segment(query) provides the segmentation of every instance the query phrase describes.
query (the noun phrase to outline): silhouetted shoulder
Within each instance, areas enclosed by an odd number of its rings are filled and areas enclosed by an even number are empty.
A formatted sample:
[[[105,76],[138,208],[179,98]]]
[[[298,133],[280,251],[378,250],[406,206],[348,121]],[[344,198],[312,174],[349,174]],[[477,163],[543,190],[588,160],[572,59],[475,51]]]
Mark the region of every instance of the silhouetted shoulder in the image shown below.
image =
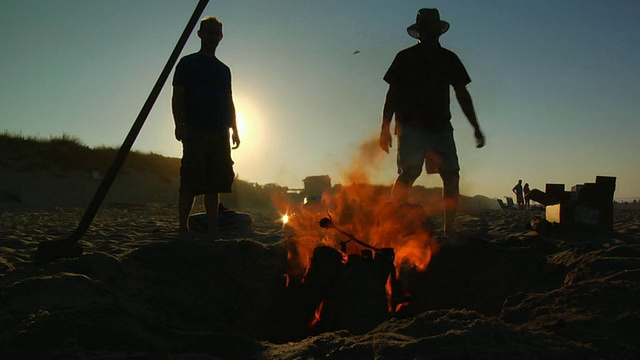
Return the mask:
[[[187,55],[180,59],[178,66],[187,66],[195,64],[199,64],[214,65],[227,70],[230,71],[230,68],[216,57],[208,57],[203,55],[199,53],[193,53],[188,55]]]
[[[420,43],[405,49],[401,51],[397,54],[396,58],[414,57],[428,56],[432,56],[441,57],[445,59],[449,59],[455,61],[459,61],[458,56],[452,51],[441,46],[430,46],[424,45]]]
[[[421,83],[438,83],[456,85],[467,85],[471,80],[463,64],[455,53],[438,45],[417,44],[399,52],[389,68],[383,79],[390,84],[396,84],[407,83],[407,81]]]
[[[202,57],[199,53],[192,53],[181,58],[177,66],[185,66],[186,64],[190,64],[198,61],[198,59]]]

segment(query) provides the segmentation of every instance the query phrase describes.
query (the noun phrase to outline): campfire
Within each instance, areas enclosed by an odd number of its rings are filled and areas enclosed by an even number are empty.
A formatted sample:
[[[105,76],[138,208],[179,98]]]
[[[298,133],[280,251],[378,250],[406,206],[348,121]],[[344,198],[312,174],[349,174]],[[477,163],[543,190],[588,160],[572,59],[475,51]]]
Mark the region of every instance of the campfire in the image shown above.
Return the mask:
[[[403,287],[401,275],[403,270],[425,271],[431,258],[438,250],[437,242],[431,235],[429,224],[430,215],[421,205],[397,204],[390,200],[388,187],[365,184],[348,185],[323,193],[322,201],[312,206],[292,204],[282,200],[277,202],[283,216],[283,224],[289,231],[287,242],[289,246],[289,266],[287,286],[296,288],[306,304],[303,312],[308,319],[307,325],[311,333],[345,329],[355,332],[365,332],[391,316],[409,301],[410,296]]]

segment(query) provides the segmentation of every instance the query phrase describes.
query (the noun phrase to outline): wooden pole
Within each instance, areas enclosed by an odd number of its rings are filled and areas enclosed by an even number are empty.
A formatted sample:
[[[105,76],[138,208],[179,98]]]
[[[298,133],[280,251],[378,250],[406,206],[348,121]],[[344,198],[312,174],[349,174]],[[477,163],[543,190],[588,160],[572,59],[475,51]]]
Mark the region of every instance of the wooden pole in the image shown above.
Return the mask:
[[[76,257],[82,254],[82,249],[76,244],[88,229],[125,160],[165,83],[191,33],[195,27],[209,1],[210,0],[199,0],[195,9],[175,47],[155,84],[110,167],[106,173],[76,229],[69,238],[50,241],[40,243],[35,258],[36,263],[47,263],[58,258]]]

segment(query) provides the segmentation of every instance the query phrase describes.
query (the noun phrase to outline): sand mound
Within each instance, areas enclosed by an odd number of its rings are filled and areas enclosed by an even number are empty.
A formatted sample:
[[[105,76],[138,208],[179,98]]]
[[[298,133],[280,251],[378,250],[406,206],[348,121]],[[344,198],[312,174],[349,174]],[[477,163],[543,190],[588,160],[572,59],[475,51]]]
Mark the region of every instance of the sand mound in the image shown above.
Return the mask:
[[[462,232],[458,243],[443,246],[424,273],[406,267],[401,273],[403,287],[410,294],[408,305],[361,331],[335,329],[318,335],[308,330],[297,305],[302,295],[295,286],[286,287],[283,275],[287,270],[287,235],[269,214],[254,214],[255,229],[245,234],[230,233],[222,241],[173,241],[172,233],[175,209],[164,207],[119,207],[103,208],[90,232],[81,243],[85,249],[84,256],[35,267],[29,260],[42,236],[34,235],[36,229],[62,235],[78,217],[81,209],[40,212],[2,212],[0,219],[0,354],[1,358],[40,359],[240,359],[375,358],[384,359],[549,358],[603,358],[632,359],[640,356],[640,349],[636,344],[640,322],[640,241],[638,212],[617,212],[613,234],[577,233],[553,233],[542,236],[523,227],[530,214],[521,212],[487,211],[461,216]]]

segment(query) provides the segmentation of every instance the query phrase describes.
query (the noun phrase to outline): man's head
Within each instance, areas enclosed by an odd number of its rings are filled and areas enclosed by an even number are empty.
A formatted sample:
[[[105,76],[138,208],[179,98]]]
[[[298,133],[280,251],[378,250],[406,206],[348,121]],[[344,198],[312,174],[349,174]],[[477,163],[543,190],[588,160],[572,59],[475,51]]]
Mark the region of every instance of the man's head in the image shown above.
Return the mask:
[[[447,31],[450,25],[449,23],[440,19],[439,11],[436,9],[423,8],[418,11],[416,18],[416,23],[408,27],[407,31],[410,36],[423,41],[427,39],[436,39]]]
[[[200,22],[200,27],[197,33],[201,40],[201,45],[203,49],[215,50],[223,37],[223,32],[222,30],[223,26],[221,21],[217,17],[210,16],[203,18]]]

